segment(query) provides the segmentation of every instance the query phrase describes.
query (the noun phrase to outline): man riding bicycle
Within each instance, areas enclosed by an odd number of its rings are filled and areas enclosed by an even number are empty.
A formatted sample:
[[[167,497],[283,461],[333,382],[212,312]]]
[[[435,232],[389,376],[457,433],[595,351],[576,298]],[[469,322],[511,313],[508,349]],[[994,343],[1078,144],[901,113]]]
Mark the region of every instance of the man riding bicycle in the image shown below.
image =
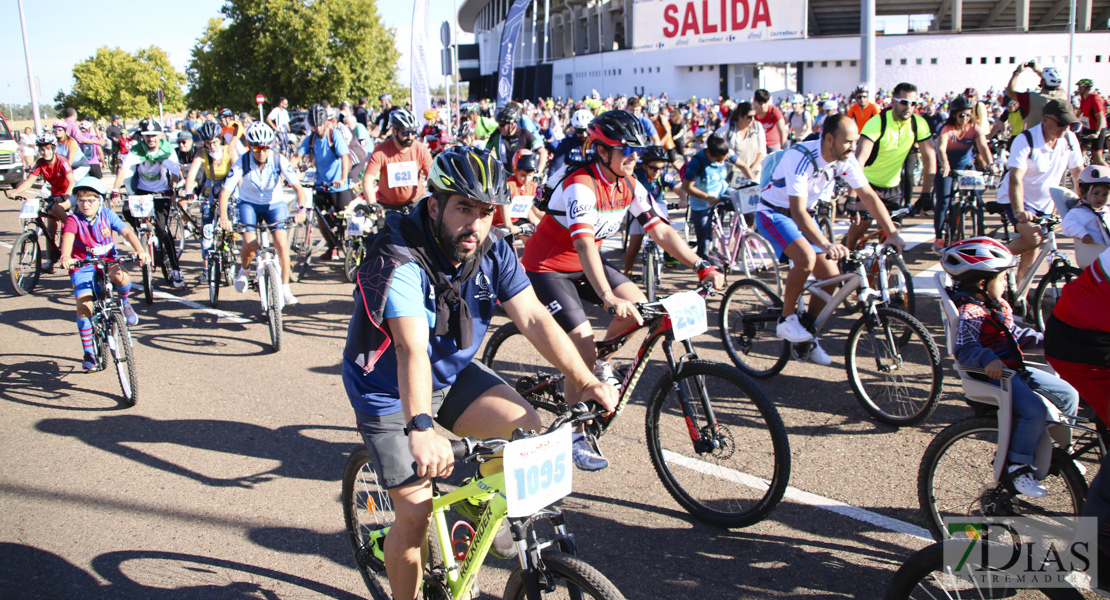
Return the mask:
[[[44,207],[49,206],[45,223],[50,240],[55,240],[59,223],[64,223],[71,205],[69,199],[76,179],[68,161],[56,154],[57,137],[51,133],[42,133],[36,141],[39,158],[26,173],[30,176],[10,192],[4,191],[5,196],[10,199],[17,198],[34,184],[37,177],[50,186],[51,195]],[[49,256],[43,264],[43,269],[49,271],[59,256]]]
[[[313,203],[322,211],[340,212],[345,210],[353,199],[349,184],[349,175],[351,168],[351,157],[346,138],[328,126],[328,110],[320,104],[314,104],[308,111],[307,120],[311,131],[303,139],[298,149],[297,158],[302,160],[306,155],[316,168]],[[325,218],[318,225],[328,243],[328,247],[322,260],[330,260],[336,256],[336,246],[331,226]]]
[[[612,374],[606,362],[598,365],[594,333],[582,306],[582,300],[602,305],[615,317],[608,327],[607,336],[617,335],[643,322],[633,303],[647,301],[643,292],[618,270],[602,260],[600,250],[603,239],[620,233],[625,216],[629,212],[660,247],[697,272],[699,280],[712,282],[715,287],[721,287],[725,279],[708,262],[699,258],[653,205],[644,186],[632,177],[638,159],[647,147],[646,135],[639,119],[625,111],[613,110],[601,114],[589,124],[588,145],[595,150],[595,160],[588,165],[572,169],[557,183],[548,203],[547,211],[525,249],[522,261],[538,297],[569,335],[583,361],[596,367],[605,380]],[[593,449],[583,435],[575,434],[573,455],[576,465],[586,470],[606,468],[608,461]],[[568,389],[568,402],[577,402],[577,394]]]
[[[368,159],[362,182],[365,198],[369,201],[376,201],[387,210],[386,221],[391,228],[397,226],[402,216],[408,213],[425,194],[425,180],[432,168],[432,157],[425,143],[418,139],[416,118],[406,109],[401,108],[393,111],[390,123],[391,136],[376,146]]]
[[[1106,147],[1107,129],[1106,104],[1102,96],[1095,91],[1093,80],[1085,78],[1077,82],[1077,90],[1081,99],[1080,106],[1080,120],[1082,124],[1081,137],[1081,143],[1091,151],[1091,164],[1098,165],[1107,165],[1103,153]]]
[[[495,373],[475,359],[498,303],[545,358],[565,374],[582,399],[598,401],[609,411],[616,406],[617,390],[597,380],[535,295],[511,247],[490,227],[495,210],[510,201],[498,162],[483,149],[455,146],[438,155],[428,180],[431,193],[397,227],[378,237],[358,272],[354,310],[343,355],[342,376],[363,439],[381,484],[388,490],[395,518],[385,542],[385,563],[394,599],[411,600],[418,596],[431,505],[432,477],[449,477],[455,464],[449,441],[433,430],[435,421],[459,436],[511,438],[514,429],[537,430],[542,424],[535,410]],[[492,549],[498,556],[510,556],[514,548],[504,523]],[[481,464],[482,476],[500,471],[500,460]]]

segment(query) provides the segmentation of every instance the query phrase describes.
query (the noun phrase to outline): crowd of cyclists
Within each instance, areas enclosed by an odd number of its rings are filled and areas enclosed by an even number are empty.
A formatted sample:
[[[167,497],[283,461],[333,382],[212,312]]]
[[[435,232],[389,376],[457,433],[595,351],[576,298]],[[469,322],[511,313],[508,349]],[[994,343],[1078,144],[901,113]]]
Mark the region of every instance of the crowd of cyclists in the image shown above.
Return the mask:
[[[1054,68],[1020,65],[1006,88],[931,95],[903,82],[888,92],[859,87],[849,93],[791,94],[777,101],[765,89],[744,100],[591,94],[579,100],[541,99],[495,106],[487,100],[415,111],[382,94],[375,110],[367,101],[312,104],[295,123],[283,98],[262,122],[230,111],[190,112],[181,120],[143,119],[130,131],[115,117],[103,128],[71,111],[34,139],[38,158],[9,198],[20,197],[39,181],[50,186],[51,214],[62,227],[61,255],[47,258],[67,269],[83,257],[112,255],[118,233],[148,261],[135,236],[138,222],[125,211],[121,220],[110,204],[122,194],[155,194],[155,229],[164,249],[175,246],[167,221],[179,202],[198,200],[204,229],[202,257],[212,249],[210,229],[244,229],[235,290],[246,291],[259,223],[270,225],[282,270],[284,305],[294,305],[287,223],[302,223],[311,209],[336,219],[362,205],[380,206],[386,217],[357,273],[354,311],[343,356],[343,380],[362,435],[393,501],[397,521],[386,542],[386,565],[397,597],[415,597],[433,477],[449,474],[454,461],[448,442],[432,429],[433,420],[461,435],[509,437],[515,427],[539,428],[537,413],[512,387],[474,359],[498,304],[547,358],[568,376],[568,401],[592,400],[611,410],[617,397],[611,365],[597,359],[594,330],[583,303],[603,306],[612,317],[605,334],[612,336],[643,322],[636,306],[647,298],[631,276],[641,241],[649,235],[675,264],[692,269],[691,280],[723,288],[725,277],[709,258],[712,215],[737,179],[758,182],[761,192],[753,224],[788,268],[776,334],[817,365],[832,362],[815,337],[813,318],[823,307],[811,301],[799,315],[799,299],[808,277],[829,278],[875,222],[885,243],[902,251],[901,217],[932,212],[937,256],[961,294],[958,361],[996,376],[1003,367],[1020,369],[1027,338],[1039,337],[1014,325],[1014,308],[1000,296],[1000,273],[1028,270],[1044,236],[1037,219],[1057,212],[1049,190],[1067,176],[1080,202],[1064,222],[1064,233],[1094,247],[1110,245],[1105,103],[1090,79],[1081,79],[1071,96]],[[1065,413],[1074,414],[1079,396],[1066,380],[1080,376],[1085,399],[1105,421],[1107,405],[1105,355],[1093,364],[1088,353],[1064,352],[1063,380],[1028,377],[1015,407],[1019,422],[1008,471],[1020,494],[1044,494],[1029,465],[1044,410],[1032,392],[1046,389]],[[1012,241],[991,239],[982,228],[984,198],[977,192],[980,230],[968,240],[952,239],[944,226],[959,173],[975,169],[997,178],[1000,209],[1019,235]],[[85,370],[95,370],[88,319],[92,267],[71,270]],[[843,238],[830,239],[813,218],[819,202],[831,200],[852,222]],[[1104,252],[1079,282],[1093,302],[1110,305],[1106,284],[1110,255]],[[580,432],[574,435],[573,460],[580,470],[603,470],[609,462]],[[1104,350],[1107,330],[1067,305],[1072,326]],[[611,265],[601,252],[603,240],[628,232],[631,238],[622,265]],[[129,323],[137,324],[125,271],[110,273]],[[673,227],[667,192],[675,194],[694,243]],[[176,253],[163,254],[175,289],[189,285]],[[1027,69],[1041,77],[1039,90],[1019,92],[1015,81]],[[344,252],[332,240],[320,258],[327,261]],[[307,168],[312,168],[311,193],[302,187]],[[449,124],[440,112],[459,116]]]

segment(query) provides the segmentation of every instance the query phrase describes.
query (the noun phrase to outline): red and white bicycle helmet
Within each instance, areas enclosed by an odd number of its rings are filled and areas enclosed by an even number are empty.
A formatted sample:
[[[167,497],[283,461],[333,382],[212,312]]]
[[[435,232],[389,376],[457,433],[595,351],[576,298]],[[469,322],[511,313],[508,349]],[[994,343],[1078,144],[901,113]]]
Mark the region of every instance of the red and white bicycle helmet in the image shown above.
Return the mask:
[[[986,237],[975,237],[962,240],[953,244],[942,251],[940,262],[944,270],[955,279],[959,279],[971,273],[985,274],[995,274],[1016,265],[1015,257],[1011,251],[1002,243],[992,238]]]

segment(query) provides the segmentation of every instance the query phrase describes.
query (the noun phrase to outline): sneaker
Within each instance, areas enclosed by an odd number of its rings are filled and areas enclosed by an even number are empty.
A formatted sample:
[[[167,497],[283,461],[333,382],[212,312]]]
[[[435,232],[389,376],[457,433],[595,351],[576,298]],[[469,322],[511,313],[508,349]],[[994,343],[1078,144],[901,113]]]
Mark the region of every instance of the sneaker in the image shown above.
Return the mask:
[[[122,304],[122,311],[129,326],[135,326],[139,324],[139,319],[130,302],[127,302]]]
[[[179,288],[183,287],[185,283],[184,278],[180,270],[173,270],[171,274],[171,280],[174,288]]]
[[[946,247],[943,240],[938,238],[938,239],[934,240],[932,248],[932,253],[935,255],[940,255],[942,250]]]
[[[518,552],[508,527],[507,519],[503,519],[500,527],[494,537],[490,552],[494,557],[505,560],[516,559]],[[481,512],[485,509],[486,503],[472,504],[468,499],[452,505],[456,512],[472,524],[476,526],[480,519]],[[469,479],[464,481],[463,486],[467,483]]]
[[[1020,494],[1033,498],[1042,498],[1048,495],[1047,489],[1032,476],[1034,472],[1032,466],[1020,464],[1011,464],[1007,470],[1013,484],[1014,489]]]
[[[92,373],[99,370],[99,365],[96,357],[91,353],[84,353],[83,358],[82,366],[85,373]]]
[[[609,461],[596,450],[591,445],[584,435],[574,439],[572,443],[572,456],[575,466],[579,469],[585,471],[596,471],[604,469],[609,466]]]
[[[234,287],[238,293],[244,293],[248,287],[249,281],[249,270],[240,267],[234,282]]]
[[[784,318],[780,317],[776,329],[776,337],[783,339],[796,344],[812,341],[815,337],[800,323],[796,313]]]
[[[295,305],[299,303],[298,299],[292,294],[289,284],[283,284],[282,292],[283,294],[284,304],[287,306],[291,305]]]
[[[198,280],[201,285],[207,285],[208,281],[208,278],[207,271],[202,271],[200,275]]]

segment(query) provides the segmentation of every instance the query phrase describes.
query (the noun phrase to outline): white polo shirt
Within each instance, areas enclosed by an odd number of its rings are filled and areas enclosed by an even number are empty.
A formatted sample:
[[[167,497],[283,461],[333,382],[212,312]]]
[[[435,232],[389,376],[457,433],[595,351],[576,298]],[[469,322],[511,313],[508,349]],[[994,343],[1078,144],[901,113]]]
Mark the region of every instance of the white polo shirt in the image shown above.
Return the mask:
[[[1027,136],[1022,133],[1015,136],[1007,164],[1008,169],[1026,169],[1022,179],[1024,208],[1031,208],[1044,213],[1054,213],[1053,202],[1048,188],[1060,185],[1061,178],[1067,169],[1080,168],[1083,164],[1078,141],[1072,132],[1068,131],[1056,143],[1054,148],[1050,149],[1046,146],[1042,126],[1039,124],[1027,130],[1033,138],[1033,149],[1029,147]],[[1008,175],[998,189],[997,200],[1000,204],[1010,204],[1010,179]]]

